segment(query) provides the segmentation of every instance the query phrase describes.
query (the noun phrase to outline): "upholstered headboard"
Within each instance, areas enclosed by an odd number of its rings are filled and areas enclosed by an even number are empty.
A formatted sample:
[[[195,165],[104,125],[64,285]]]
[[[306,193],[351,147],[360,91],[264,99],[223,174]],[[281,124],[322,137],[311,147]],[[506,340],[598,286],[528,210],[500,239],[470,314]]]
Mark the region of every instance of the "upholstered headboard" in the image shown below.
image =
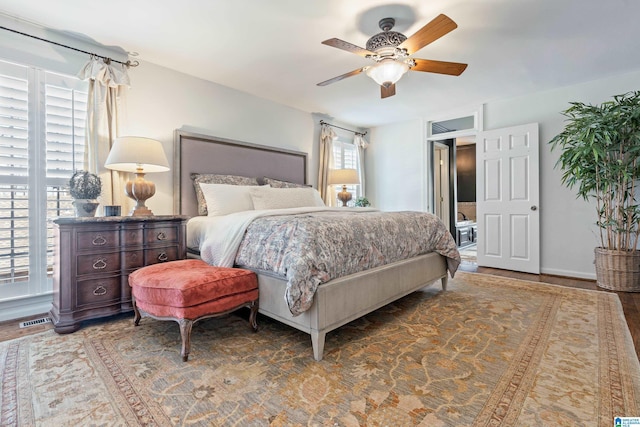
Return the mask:
[[[265,177],[302,184],[307,184],[307,153],[282,149],[188,132],[181,130],[176,130],[174,136],[174,154],[175,158],[174,177],[174,214],[197,216],[197,202],[191,177],[191,173],[205,173],[228,174],[259,178]]]

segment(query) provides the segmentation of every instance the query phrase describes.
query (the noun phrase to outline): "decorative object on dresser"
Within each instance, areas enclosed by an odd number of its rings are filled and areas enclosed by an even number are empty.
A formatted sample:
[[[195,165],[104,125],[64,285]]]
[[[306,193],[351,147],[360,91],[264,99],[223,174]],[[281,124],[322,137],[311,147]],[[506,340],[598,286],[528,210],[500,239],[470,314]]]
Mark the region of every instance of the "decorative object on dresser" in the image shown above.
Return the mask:
[[[611,100],[598,105],[588,105],[576,101],[562,114],[567,118],[564,130],[550,141],[552,149],[560,148],[560,156],[556,164],[563,170],[562,183],[569,188],[577,187],[577,195],[585,200],[595,198],[597,211],[597,224],[600,229],[600,247],[595,247],[595,262],[597,283],[600,287],[617,291],[640,292],[640,251],[638,247],[640,240],[640,205],[637,198],[638,183],[640,179],[640,90],[616,96]]]
[[[108,206],[104,206],[104,216],[120,216],[121,214],[121,206],[117,205],[106,205]]]
[[[160,142],[149,138],[129,136],[116,138],[104,166],[109,169],[126,172],[132,172],[136,174],[135,180],[127,182],[125,191],[128,197],[136,201],[136,205],[131,214],[133,216],[148,216],[153,215],[152,211],[146,207],[145,202],[155,194],[155,184],[143,178],[147,172],[165,172],[170,170],[169,164]]]
[[[72,176],[69,181],[69,193],[74,200],[73,203],[77,217],[93,217],[99,205],[97,198],[101,193],[102,189],[101,184],[101,179],[96,175],[87,171],[81,170],[77,170]]]
[[[360,183],[357,170],[355,169],[332,169],[329,174],[328,185],[342,185],[342,191],[337,194],[337,198],[342,202],[342,206],[346,207],[348,202],[352,199],[352,194],[347,191],[347,185],[359,184]]]
[[[128,277],[130,273],[143,266],[186,258],[186,216],[157,216],[153,217],[106,217],[84,218],[59,218],[53,221],[55,234],[53,293],[53,304],[50,314],[56,333],[69,333],[79,329],[81,321],[108,316],[133,310]]]

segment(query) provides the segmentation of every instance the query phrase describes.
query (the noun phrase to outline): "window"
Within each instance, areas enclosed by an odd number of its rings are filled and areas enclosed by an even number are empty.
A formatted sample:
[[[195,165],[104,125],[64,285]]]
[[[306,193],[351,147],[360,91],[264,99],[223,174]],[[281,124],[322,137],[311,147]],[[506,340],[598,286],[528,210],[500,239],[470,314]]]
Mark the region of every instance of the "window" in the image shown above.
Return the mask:
[[[333,168],[338,169],[356,169],[360,175],[360,166],[359,157],[356,145],[351,142],[344,141],[339,138],[338,140],[333,142]],[[362,196],[361,191],[361,185],[356,184],[352,185],[347,185],[347,191],[353,194],[352,200],[348,202],[348,206],[354,206],[356,199]],[[335,193],[342,191],[342,186],[335,186]]]
[[[71,199],[66,190],[67,182],[74,170],[83,168],[84,146],[84,130],[86,117],[87,83],[72,77],[64,76],[31,67],[0,61],[0,299],[8,299],[21,296],[41,294],[50,291],[53,260],[53,231],[51,219],[58,216],[73,216]]]

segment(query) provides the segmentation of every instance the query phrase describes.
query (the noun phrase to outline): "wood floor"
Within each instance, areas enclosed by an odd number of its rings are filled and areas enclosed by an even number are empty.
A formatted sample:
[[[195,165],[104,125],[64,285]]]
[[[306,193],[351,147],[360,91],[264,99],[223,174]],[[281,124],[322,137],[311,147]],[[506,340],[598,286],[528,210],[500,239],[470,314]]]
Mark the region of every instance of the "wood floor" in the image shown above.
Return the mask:
[[[477,267],[477,265],[472,263],[463,263],[460,267],[460,271],[484,273],[507,277],[553,284],[577,288],[596,290],[604,292],[614,292],[600,289],[594,281],[547,275],[543,274],[539,275],[502,270],[483,267]],[[629,329],[631,333],[637,354],[640,360],[640,293],[616,292],[620,298]],[[18,319],[0,323],[0,341],[12,339],[27,335],[34,334],[52,328],[51,322],[20,329],[19,325],[22,321],[44,317],[49,314],[43,314],[25,319]]]

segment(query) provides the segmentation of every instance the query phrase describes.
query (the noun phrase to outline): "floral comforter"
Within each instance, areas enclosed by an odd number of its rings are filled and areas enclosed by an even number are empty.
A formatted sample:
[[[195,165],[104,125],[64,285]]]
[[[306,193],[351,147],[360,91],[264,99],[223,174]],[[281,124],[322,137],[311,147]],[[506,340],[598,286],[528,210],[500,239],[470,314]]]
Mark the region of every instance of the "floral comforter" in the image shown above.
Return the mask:
[[[288,215],[275,215],[255,218],[248,226],[236,253],[235,264],[242,267],[272,272],[287,279],[286,301],[292,314],[297,316],[310,308],[318,285],[333,279],[434,251],[446,257],[449,272],[453,276],[460,262],[460,257],[454,240],[442,222],[432,214],[419,212],[398,212],[358,211],[353,209]]]

